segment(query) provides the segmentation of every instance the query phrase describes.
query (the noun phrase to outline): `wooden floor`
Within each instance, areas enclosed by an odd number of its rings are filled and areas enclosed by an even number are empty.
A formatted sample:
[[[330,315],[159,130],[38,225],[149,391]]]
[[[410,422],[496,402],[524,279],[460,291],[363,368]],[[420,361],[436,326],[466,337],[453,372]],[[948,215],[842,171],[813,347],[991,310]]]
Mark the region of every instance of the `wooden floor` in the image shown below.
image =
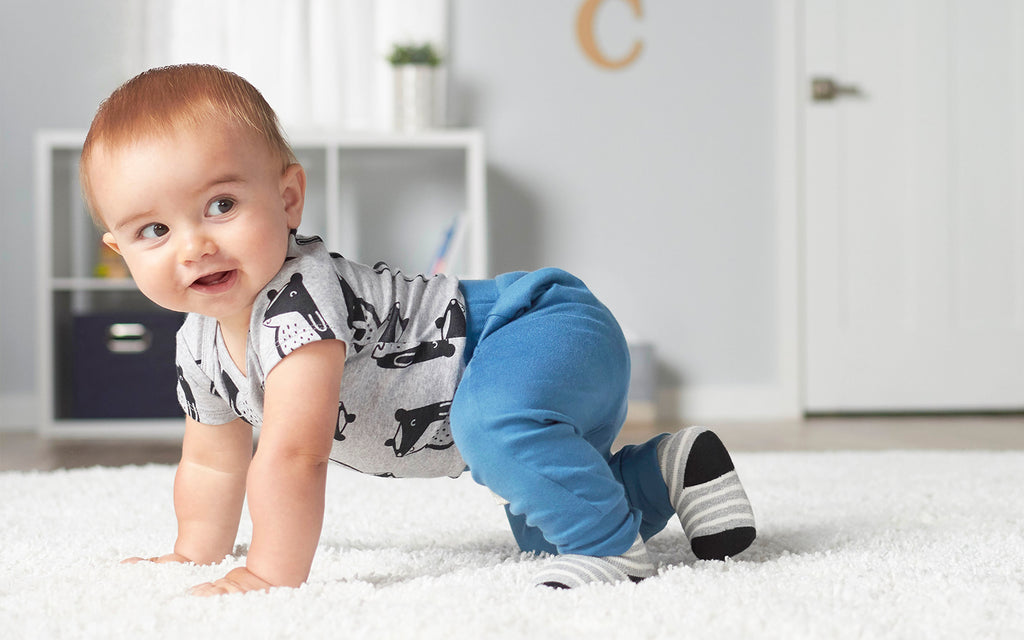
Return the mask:
[[[953,450],[1024,450],[1024,414],[975,416],[841,417],[819,417],[802,420],[763,423],[718,423],[710,425],[732,451],[815,451],[838,450],[938,449]],[[50,470],[67,468],[155,463],[173,464],[179,460],[180,442],[167,441],[89,440],[44,440],[30,432],[0,432],[0,470]],[[660,432],[677,430],[681,425],[657,425],[633,422],[625,425],[618,444],[639,443]]]

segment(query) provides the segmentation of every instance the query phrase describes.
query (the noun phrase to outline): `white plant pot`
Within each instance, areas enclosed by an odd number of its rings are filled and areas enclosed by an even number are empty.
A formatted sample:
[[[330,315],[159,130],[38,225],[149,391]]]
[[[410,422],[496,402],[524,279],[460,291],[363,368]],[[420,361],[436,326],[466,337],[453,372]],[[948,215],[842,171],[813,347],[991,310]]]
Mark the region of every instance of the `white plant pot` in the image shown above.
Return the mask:
[[[435,68],[428,65],[394,65],[394,119],[395,129],[401,131],[414,131],[433,128],[436,124],[434,113],[435,93]]]

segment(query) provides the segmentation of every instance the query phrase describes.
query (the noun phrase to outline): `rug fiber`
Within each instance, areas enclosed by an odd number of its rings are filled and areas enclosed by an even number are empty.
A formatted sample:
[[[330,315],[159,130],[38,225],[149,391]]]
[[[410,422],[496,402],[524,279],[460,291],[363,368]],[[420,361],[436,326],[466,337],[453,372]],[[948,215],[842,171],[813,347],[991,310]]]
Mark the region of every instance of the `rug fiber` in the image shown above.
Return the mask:
[[[170,552],[176,534],[171,497],[174,468],[160,465],[32,473],[0,472],[0,636],[16,638],[459,638],[1024,638],[1024,452],[868,452],[860,453],[747,453],[733,456],[758,517],[759,537],[747,552],[727,562],[696,561],[676,521],[649,543],[661,574],[642,583],[558,591],[532,587],[530,578],[547,559],[519,553],[493,497],[470,479],[384,480],[335,468],[330,471],[326,520],[310,578],[302,588],[204,599],[185,595],[190,585],[214,579],[243,562],[252,526],[244,515],[235,554],[217,566],[118,564],[123,557]]]

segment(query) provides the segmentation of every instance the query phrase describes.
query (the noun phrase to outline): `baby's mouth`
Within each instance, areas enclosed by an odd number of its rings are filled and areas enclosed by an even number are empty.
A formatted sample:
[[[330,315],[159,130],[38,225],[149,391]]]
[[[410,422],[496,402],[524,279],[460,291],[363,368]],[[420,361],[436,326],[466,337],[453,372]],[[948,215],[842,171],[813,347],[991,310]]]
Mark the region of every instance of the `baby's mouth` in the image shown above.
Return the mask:
[[[230,278],[234,271],[224,271],[212,273],[197,279],[193,282],[193,286],[206,287],[216,286],[225,282]]]

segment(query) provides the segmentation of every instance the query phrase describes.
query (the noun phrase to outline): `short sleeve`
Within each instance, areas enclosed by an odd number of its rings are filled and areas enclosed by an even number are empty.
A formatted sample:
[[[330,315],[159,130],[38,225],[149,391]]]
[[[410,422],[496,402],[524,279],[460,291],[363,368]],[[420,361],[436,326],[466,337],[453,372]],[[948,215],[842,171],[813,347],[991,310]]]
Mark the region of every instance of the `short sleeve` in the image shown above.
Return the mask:
[[[278,362],[299,347],[320,340],[338,339],[350,345],[351,332],[344,320],[343,310],[344,306],[340,282],[331,261],[314,255],[306,255],[287,262],[254,305],[250,334],[263,373],[266,377]]]

